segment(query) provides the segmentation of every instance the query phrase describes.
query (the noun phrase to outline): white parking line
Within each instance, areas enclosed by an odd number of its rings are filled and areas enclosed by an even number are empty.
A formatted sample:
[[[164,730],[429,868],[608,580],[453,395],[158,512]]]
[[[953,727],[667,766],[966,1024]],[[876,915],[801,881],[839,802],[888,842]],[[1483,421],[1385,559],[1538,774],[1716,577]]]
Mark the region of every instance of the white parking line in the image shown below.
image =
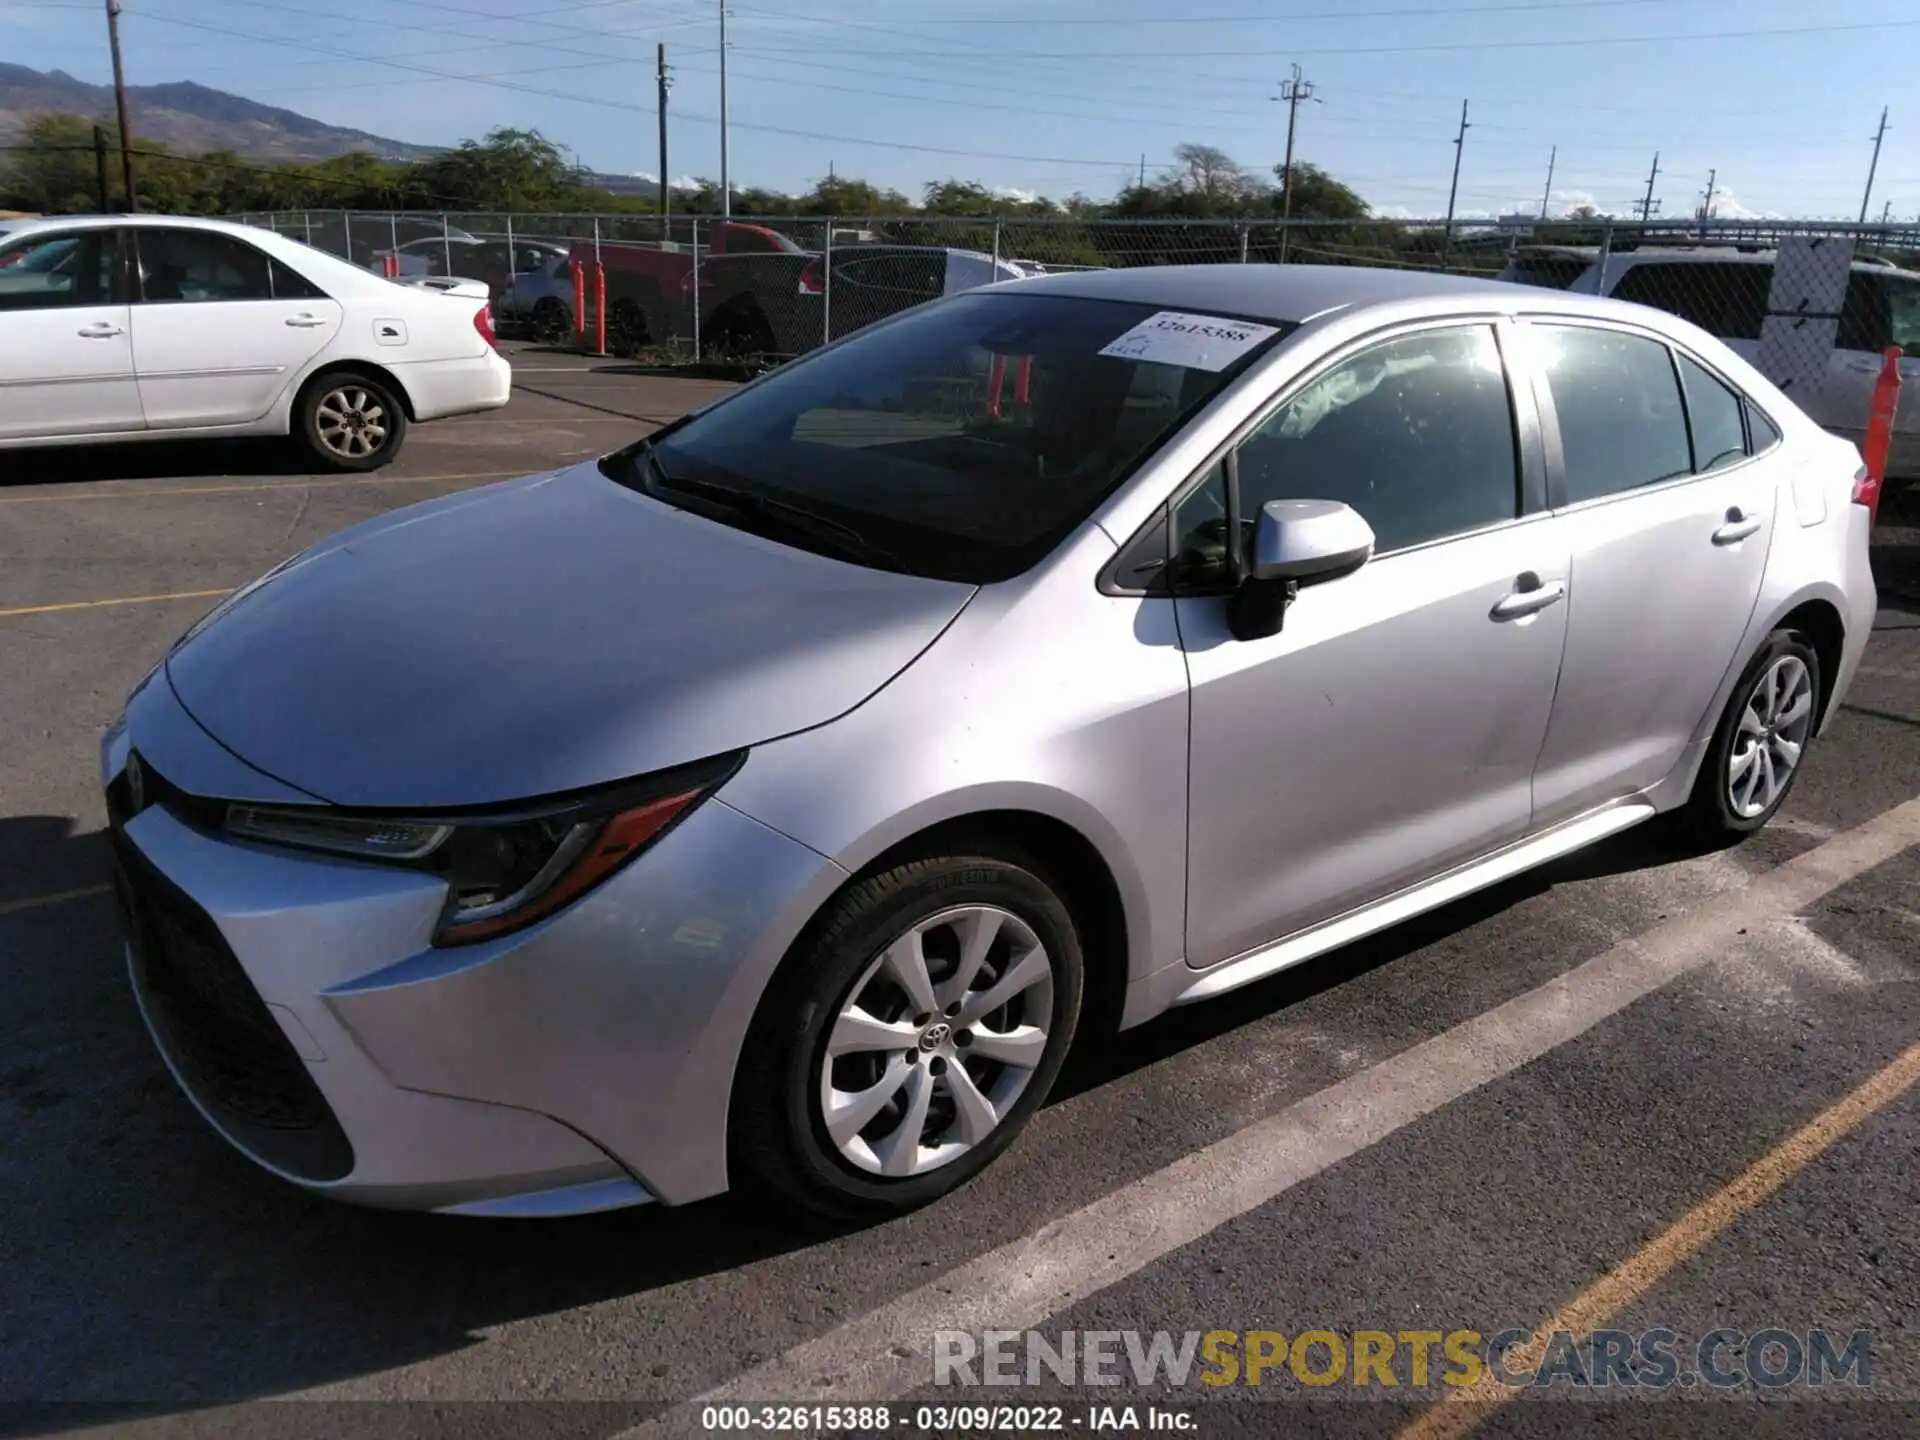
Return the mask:
[[[1442,1107],[1554,1050],[1661,987],[1740,946],[1742,935],[1775,924],[1920,841],[1920,798],[1915,798],[1659,925],[1538,987],[1320,1092],[817,1337],[806,1341],[625,1433],[622,1439],[699,1433],[700,1406],[765,1400],[844,1404],[899,1399],[929,1384],[932,1331],[1027,1328],[1138,1271]]]

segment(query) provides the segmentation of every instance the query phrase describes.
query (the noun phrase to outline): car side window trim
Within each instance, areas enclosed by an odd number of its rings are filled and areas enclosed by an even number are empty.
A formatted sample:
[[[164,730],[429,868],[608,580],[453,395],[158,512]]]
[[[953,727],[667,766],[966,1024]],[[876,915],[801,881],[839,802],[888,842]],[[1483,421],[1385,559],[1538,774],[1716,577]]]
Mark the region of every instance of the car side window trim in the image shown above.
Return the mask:
[[[1126,573],[1141,562],[1141,547],[1150,545],[1147,532],[1161,530],[1167,554],[1163,574],[1171,569],[1175,516],[1182,505],[1222,470],[1226,477],[1230,521],[1238,487],[1235,483],[1238,448],[1307,387],[1357,355],[1377,345],[1405,337],[1440,330],[1477,327],[1492,328],[1499,350],[1515,433],[1518,479],[1515,517],[1380,552],[1378,559],[1405,554],[1532,522],[1551,513],[1544,414],[1533,398],[1530,361],[1521,348],[1525,340],[1515,335],[1516,347],[1507,344],[1513,317],[1500,311],[1474,311],[1389,324],[1356,337],[1283,385],[1170,491],[1168,498],[1130,534],[1096,579],[1102,594],[1136,596],[1177,594],[1184,598],[1228,593],[1232,582],[1205,588],[1168,587],[1157,577],[1143,585]]]
[[[1719,478],[1738,471],[1772,449],[1773,445],[1756,453],[1748,421],[1748,453],[1739,461],[1708,472],[1691,471],[1628,489],[1569,503],[1566,497],[1564,455],[1560,445],[1558,418],[1542,371],[1536,388],[1551,460],[1547,487],[1556,512],[1568,513],[1648,495],[1660,494],[1709,477]],[[1537,312],[1514,317],[1524,325],[1570,326],[1613,331],[1657,343],[1666,349],[1688,426],[1689,455],[1695,465],[1691,412],[1677,361],[1683,356],[1695,362],[1742,400],[1743,412],[1750,407],[1779,428],[1743,388],[1725,376],[1722,371],[1690,350],[1660,334],[1606,318]]]

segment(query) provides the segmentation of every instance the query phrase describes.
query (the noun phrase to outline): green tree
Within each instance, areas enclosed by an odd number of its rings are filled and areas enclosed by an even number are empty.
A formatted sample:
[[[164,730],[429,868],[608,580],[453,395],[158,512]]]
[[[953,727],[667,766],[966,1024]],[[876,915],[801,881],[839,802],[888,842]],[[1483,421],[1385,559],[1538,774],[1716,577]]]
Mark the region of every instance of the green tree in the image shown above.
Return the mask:
[[[1315,164],[1296,160],[1293,165],[1292,198],[1289,214],[1296,219],[1359,220],[1369,216],[1370,208],[1358,193]],[[1285,167],[1283,163],[1272,167],[1276,180],[1283,188],[1286,184]],[[1276,212],[1280,196],[1276,191]]]

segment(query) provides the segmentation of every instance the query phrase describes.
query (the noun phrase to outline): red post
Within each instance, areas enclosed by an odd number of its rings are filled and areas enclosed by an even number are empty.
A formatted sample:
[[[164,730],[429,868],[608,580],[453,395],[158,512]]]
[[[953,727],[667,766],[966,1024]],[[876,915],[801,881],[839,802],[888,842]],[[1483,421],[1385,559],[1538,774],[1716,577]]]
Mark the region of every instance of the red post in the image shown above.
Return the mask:
[[[576,255],[571,262],[573,289],[573,329],[577,340],[584,340],[587,330],[585,272],[583,264]]]
[[[1027,406],[1030,402],[1030,385],[1034,356],[1028,355],[1021,358],[1016,375],[1015,392],[1014,399],[1017,406]]]
[[[1002,413],[1001,400],[1006,371],[1006,360],[1004,355],[995,354],[991,362],[990,381],[990,390],[987,408],[987,416],[992,419],[999,419]]]
[[[400,258],[397,252],[390,251],[382,257],[382,271],[385,278],[394,279],[400,278]]]
[[[1890,346],[1883,351],[1883,368],[1875,386],[1862,456],[1868,473],[1867,500],[1870,516],[1876,520],[1897,410],[1900,386],[1899,361],[1903,353],[1900,347]]]
[[[596,353],[601,356],[607,355],[607,307],[605,269],[603,264],[596,262],[593,268],[594,278]]]

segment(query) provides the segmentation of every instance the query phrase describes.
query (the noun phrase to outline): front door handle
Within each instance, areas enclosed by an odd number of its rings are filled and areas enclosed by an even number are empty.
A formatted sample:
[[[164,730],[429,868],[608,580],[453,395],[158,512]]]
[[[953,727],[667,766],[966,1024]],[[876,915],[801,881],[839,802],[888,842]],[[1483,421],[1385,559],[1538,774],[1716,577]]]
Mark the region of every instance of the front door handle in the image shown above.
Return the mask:
[[[96,322],[80,329],[77,333],[81,338],[104,339],[117,337],[125,333],[122,328],[105,322]]]
[[[1561,581],[1541,582],[1529,571],[1521,577],[1518,587],[1494,606],[1491,613],[1492,618],[1498,621],[1522,618],[1539,612],[1562,600],[1565,595],[1565,584]]]
[[[1746,517],[1737,506],[1727,510],[1725,522],[1712,533],[1712,542],[1718,546],[1735,544],[1756,533],[1762,527],[1763,521],[1758,517]]]
[[[286,319],[284,323],[289,327],[302,328],[314,328],[323,326],[328,323],[326,319],[303,313]]]

